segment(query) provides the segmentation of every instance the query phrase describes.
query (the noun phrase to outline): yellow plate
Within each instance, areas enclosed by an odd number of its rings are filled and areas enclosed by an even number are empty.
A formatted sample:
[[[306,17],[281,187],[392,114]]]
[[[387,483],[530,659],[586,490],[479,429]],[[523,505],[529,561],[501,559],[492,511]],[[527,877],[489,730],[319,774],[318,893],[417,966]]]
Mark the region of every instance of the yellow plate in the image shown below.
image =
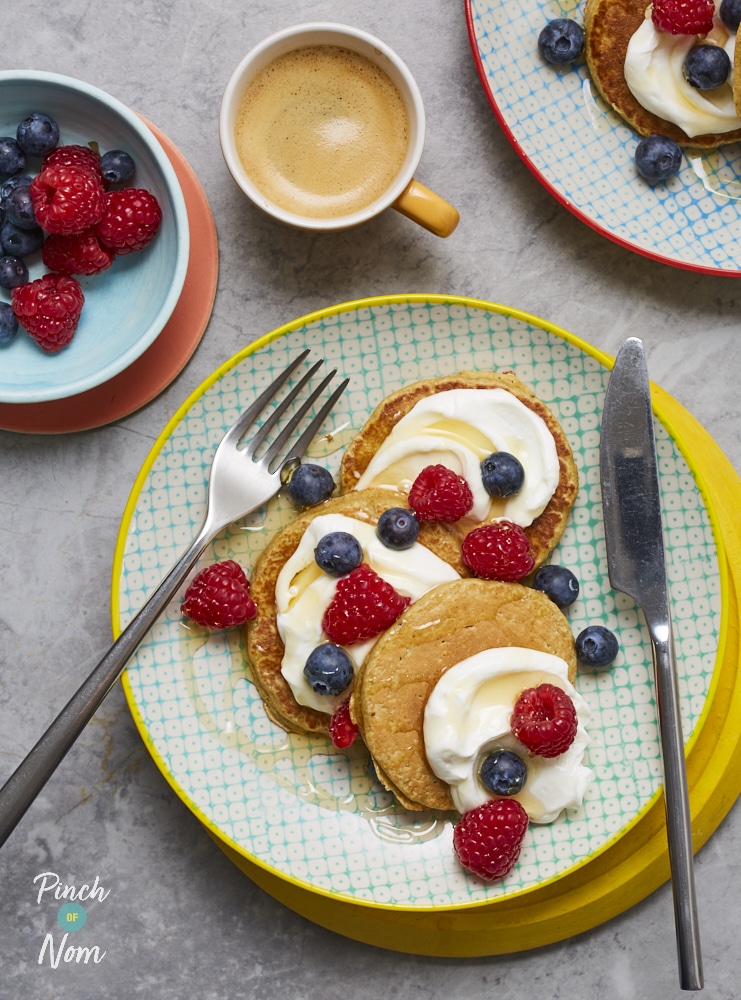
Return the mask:
[[[661,793],[657,790],[615,835],[565,872],[494,898],[464,900],[462,905],[388,905],[339,892],[286,871],[241,845],[228,827],[203,806],[203,783],[189,789],[159,740],[163,726],[146,718],[147,700],[155,698],[140,677],[149,668],[139,662],[124,680],[126,695],[144,741],[169,782],[235,864],[273,896],[310,919],[347,936],[389,949],[444,956],[464,956],[506,953],[550,943],[592,927],[642,899],[669,877]],[[733,720],[739,695],[737,686],[738,636],[737,580],[723,550],[738,551],[739,536],[732,519],[741,484],[712,440],[676,402],[656,388],[655,412],[691,468],[715,526],[723,607],[718,652],[706,696],[688,745],[688,766],[696,847],[701,846],[723,818],[741,788],[737,763],[738,735]],[[500,346],[512,338],[517,361],[529,329],[536,340],[535,358],[541,357],[545,341],[563,340],[592,359],[583,376],[588,382],[594,371],[601,386],[612,359],[550,324],[504,307],[475,300],[440,296],[396,296],[344,304],[279,328],[236,357],[258,376],[267,358],[264,348],[287,350],[275,340],[286,336],[290,349],[316,332],[321,322],[329,322],[334,339],[325,333],[328,349],[352,346],[351,320],[356,320],[365,336],[370,312],[408,313],[421,323],[429,309],[432,323],[419,326],[418,336],[396,337],[398,353],[413,343],[424,360],[424,339],[448,310],[451,328],[441,326],[437,336],[460,337],[464,315],[473,326],[474,362],[483,355],[487,337]],[[162,434],[134,487],[121,529],[114,568],[113,607],[114,632],[118,630],[137,605],[120,579],[135,576],[139,569],[123,562],[134,559],[139,535],[144,535],[142,575],[148,587],[157,581],[159,570],[152,564],[151,509],[142,509],[141,496],[145,483],[155,478],[151,507],[166,507],[156,480],[187,446],[187,433],[177,437],[181,420],[204,398],[208,404],[208,389],[231,375],[233,358],[188,400]],[[350,353],[340,364],[366,364],[371,354],[367,350]],[[218,400],[204,407],[205,421],[224,419]],[[181,444],[162,456],[163,445],[175,436]],[[493,333],[477,330],[482,317],[493,326]],[[143,653],[160,664],[156,648]],[[172,638],[161,649],[171,656]],[[447,349],[448,340],[439,340],[438,350]],[[222,544],[216,556],[227,557]],[[185,680],[194,684],[193,672]]]

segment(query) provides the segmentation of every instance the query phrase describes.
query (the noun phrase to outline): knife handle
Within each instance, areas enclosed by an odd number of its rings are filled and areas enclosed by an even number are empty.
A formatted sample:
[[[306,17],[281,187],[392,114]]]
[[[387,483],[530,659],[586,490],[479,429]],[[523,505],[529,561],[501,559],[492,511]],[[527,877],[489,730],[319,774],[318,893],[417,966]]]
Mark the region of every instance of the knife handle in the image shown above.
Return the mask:
[[[664,792],[670,867],[671,869],[680,981],[681,990],[701,990],[704,986],[694,876],[691,818],[672,631],[670,623],[652,628],[649,623],[653,648],[664,773]]]

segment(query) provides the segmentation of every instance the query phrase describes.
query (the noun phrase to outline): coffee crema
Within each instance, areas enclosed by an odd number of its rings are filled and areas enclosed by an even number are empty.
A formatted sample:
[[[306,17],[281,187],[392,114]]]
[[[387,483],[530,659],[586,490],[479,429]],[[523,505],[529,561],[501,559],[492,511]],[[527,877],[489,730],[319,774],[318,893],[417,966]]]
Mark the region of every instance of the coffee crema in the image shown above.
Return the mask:
[[[309,218],[339,218],[366,208],[386,192],[404,164],[409,142],[409,118],[400,90],[379,66],[359,53],[334,45],[313,45],[294,50],[272,60],[247,86],[236,115],[235,140],[238,154],[248,176],[265,197],[282,209]]]

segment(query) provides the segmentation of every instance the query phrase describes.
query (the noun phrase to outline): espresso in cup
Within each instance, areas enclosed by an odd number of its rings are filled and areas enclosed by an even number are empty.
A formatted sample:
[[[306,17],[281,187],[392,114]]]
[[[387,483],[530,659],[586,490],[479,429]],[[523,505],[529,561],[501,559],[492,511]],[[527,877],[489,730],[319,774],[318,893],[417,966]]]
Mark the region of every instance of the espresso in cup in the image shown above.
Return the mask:
[[[362,224],[390,207],[441,238],[452,234],[460,217],[454,207],[414,177],[424,146],[425,116],[421,93],[410,71],[397,54],[381,40],[350,25],[316,22],[284,28],[255,45],[237,65],[226,84],[219,112],[219,139],[227,166],[238,187],[264,212],[288,226],[319,232],[338,231]]]
[[[265,66],[249,83],[238,106],[234,129],[236,151],[249,178],[265,197],[284,210],[308,218],[329,219],[347,216],[371,205],[387,191],[404,164],[409,146],[409,119],[402,93],[382,68],[362,54],[340,46],[323,44],[305,46],[282,54]]]

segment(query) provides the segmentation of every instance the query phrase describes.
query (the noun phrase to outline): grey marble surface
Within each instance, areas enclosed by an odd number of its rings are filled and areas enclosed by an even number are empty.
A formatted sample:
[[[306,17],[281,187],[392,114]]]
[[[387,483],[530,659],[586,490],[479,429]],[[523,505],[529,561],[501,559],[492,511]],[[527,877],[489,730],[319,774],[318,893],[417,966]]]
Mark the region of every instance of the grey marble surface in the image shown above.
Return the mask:
[[[693,274],[644,259],[600,237],[561,207],[525,169],[497,125],[480,85],[471,56],[462,3],[451,0],[330,0],[223,0],[209,5],[187,0],[133,0],[121,5],[27,0],[3,17],[2,68],[36,68],[77,76],[112,93],[161,128],[188,158],[209,198],[220,240],[220,276],[213,314],[203,341],[183,373],[151,405],[103,429],[57,437],[0,433],[0,780],[8,775],[110,643],[109,585],[116,534],[132,484],[155,439],[176,408],[214,369],[252,339],[316,308],[379,293],[444,292],[497,301],[543,317],[613,354],[627,335],[645,339],[652,377],[695,414],[741,471],[740,411],[739,281]],[[14,1000],[80,997],[315,998],[548,998],[637,1000],[678,997],[671,895],[666,886],[621,916],[561,944],[509,956],[460,960],[414,957],[356,943],[312,924],[264,894],[231,864],[171,790],[147,754],[117,686],[0,854],[2,913],[0,996]],[[249,47],[280,26],[317,19],[346,21],[390,41],[415,73],[427,105],[428,137],[419,177],[458,205],[463,221],[449,241],[438,240],[391,212],[347,235],[313,236],[281,229],[246,203],[227,174],[219,151],[216,122],[220,96],[231,69]],[[737,998],[741,965],[737,928],[741,915],[741,813],[736,805],[696,860],[708,998]],[[99,965],[39,965],[40,944],[55,922],[53,909],[37,902],[33,878],[48,870],[77,885],[97,879],[110,894],[89,906],[104,959]]]

